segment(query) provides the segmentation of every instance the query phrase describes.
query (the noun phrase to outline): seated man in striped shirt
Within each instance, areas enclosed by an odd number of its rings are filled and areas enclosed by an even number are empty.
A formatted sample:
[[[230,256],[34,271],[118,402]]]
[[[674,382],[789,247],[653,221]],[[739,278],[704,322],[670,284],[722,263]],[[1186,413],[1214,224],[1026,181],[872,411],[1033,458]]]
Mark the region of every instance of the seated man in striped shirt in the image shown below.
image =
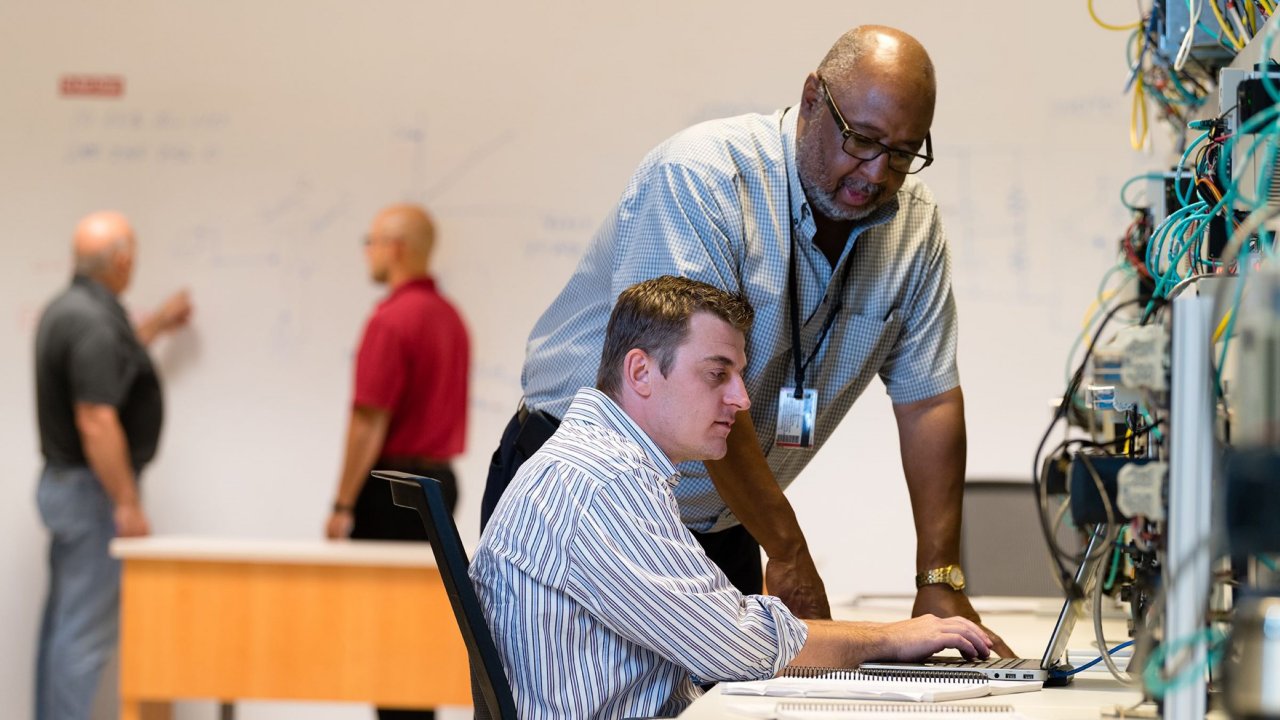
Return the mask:
[[[552,438],[521,467],[484,533],[469,572],[501,655],[521,718],[609,718],[677,714],[699,694],[698,683],[769,678],[789,664],[850,667],[869,659],[918,659],[950,647],[967,656],[987,657],[992,639],[968,619],[924,616],[892,624],[799,620],[776,597],[741,594],[709,558],[681,521],[672,490],[679,480],[676,463],[723,457],[734,417],[750,405],[741,374],[746,363],[744,337],[754,313],[744,298],[695,280],[665,276],[635,284],[620,295],[608,323],[596,387],[580,389]]]

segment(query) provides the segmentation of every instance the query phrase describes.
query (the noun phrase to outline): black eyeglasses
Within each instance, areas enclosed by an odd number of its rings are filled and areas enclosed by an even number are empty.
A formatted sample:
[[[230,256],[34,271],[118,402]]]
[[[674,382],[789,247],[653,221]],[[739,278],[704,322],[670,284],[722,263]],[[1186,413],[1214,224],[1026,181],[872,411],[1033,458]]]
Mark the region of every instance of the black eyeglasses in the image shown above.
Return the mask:
[[[851,129],[836,105],[824,79],[819,78],[827,105],[842,135],[844,152],[857,159],[864,161],[871,161],[883,154],[888,153],[888,166],[896,172],[906,174],[916,174],[933,163],[933,158],[930,132],[925,135],[925,154],[892,148]]]

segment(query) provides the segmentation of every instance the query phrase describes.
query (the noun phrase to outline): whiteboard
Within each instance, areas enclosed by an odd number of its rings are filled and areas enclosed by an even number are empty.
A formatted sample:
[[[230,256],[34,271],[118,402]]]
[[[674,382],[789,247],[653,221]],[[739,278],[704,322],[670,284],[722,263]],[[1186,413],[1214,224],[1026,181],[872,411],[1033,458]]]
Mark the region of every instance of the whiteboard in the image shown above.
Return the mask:
[[[629,3],[440,3],[417,0],[182,3],[153,0],[22,2],[0,0],[0,236],[4,342],[0,342],[1,469],[0,578],[17,591],[0,594],[0,630],[17,643],[0,661],[0,707],[28,706],[37,619],[44,590],[44,536],[33,503],[39,457],[34,426],[32,341],[39,310],[68,280],[70,229],[90,209],[117,208],[132,216],[141,254],[126,306],[142,313],[178,287],[189,287],[196,309],[191,328],[154,346],[167,390],[167,418],[159,457],[143,479],[147,506],[156,532],[273,538],[318,536],[335,487],[357,334],[381,291],[367,280],[358,241],[377,208],[401,199],[424,202],[439,220],[438,277],[473,333],[475,366],[459,525],[473,542],[487,458],[517,401],[524,341],[648,148],[695,121],[750,111],[766,112],[797,102],[803,81],[842,30],[880,21],[913,31],[932,52],[941,89],[933,134],[938,161],[922,176],[939,199],[951,240],[961,328],[960,367],[968,405],[970,476],[1025,477],[1050,397],[1061,392],[1064,358],[1127,219],[1116,194],[1124,179],[1159,163],[1128,148],[1123,36],[1092,25],[1082,3],[809,2],[796,7],[753,0]],[[791,493],[832,595],[910,590],[914,543],[887,396],[875,385]],[[114,99],[61,96],[60,80],[71,73],[121,78],[124,95]],[[1128,22],[1133,4],[1104,0],[1098,12]],[[857,516],[832,499],[857,499]],[[877,554],[856,552],[874,537]]]

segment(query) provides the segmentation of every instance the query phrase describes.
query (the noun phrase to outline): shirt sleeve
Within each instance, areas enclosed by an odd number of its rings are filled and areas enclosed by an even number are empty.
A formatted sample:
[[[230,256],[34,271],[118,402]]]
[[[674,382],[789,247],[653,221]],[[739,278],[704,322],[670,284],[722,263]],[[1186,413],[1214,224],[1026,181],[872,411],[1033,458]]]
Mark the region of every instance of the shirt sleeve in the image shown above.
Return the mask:
[[[564,589],[613,632],[689,670],[697,682],[765,679],[774,676],[797,655],[807,638],[808,628],[775,597],[740,594],[682,526],[626,511],[598,492],[579,522],[570,547],[571,556]],[[671,517],[678,517],[673,498],[655,500]]]
[[[905,404],[933,397],[959,386],[959,375],[956,359],[958,324],[951,278],[951,259],[936,206],[933,210],[931,240],[927,245],[929,256],[916,274],[909,304],[904,308],[903,329],[895,346],[882,366],[880,375],[894,404]]]
[[[611,290],[613,297],[637,282],[668,274],[699,280],[730,292],[741,292],[741,263],[744,255],[741,212],[731,181],[681,164],[659,163],[638,174],[613,219],[618,240]]]
[[[112,328],[105,324],[86,326],[81,335],[73,344],[69,358],[69,373],[72,396],[75,402],[81,402],[108,405],[119,408],[127,396],[128,391],[138,372],[138,365],[129,357],[129,349],[120,342]]]
[[[362,406],[393,410],[406,383],[407,369],[407,358],[400,345],[399,337],[376,314],[367,324],[361,342],[356,361],[355,385],[353,403],[358,406]]]

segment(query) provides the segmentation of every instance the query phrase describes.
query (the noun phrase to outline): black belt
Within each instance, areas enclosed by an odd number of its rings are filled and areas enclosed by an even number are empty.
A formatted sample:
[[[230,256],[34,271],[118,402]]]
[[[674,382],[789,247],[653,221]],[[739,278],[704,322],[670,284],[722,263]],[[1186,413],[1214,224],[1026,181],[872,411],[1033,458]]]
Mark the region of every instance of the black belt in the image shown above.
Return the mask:
[[[451,465],[448,461],[425,457],[409,456],[382,456],[377,459],[375,466],[378,469],[396,470],[420,475],[429,474],[435,471],[452,471]]]

